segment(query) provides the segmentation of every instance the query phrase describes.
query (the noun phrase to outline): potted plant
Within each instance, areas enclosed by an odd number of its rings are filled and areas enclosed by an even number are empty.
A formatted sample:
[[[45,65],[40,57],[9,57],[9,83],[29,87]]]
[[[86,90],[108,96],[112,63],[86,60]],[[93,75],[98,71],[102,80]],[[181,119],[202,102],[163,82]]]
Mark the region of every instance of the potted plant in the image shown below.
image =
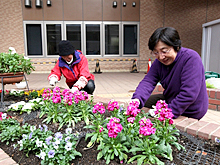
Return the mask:
[[[3,78],[3,84],[8,84],[17,83],[21,81],[22,81],[24,73],[29,74],[33,71],[35,70],[35,69],[31,62],[29,58],[23,55],[18,54],[13,47],[9,47],[9,49],[8,53],[0,53],[0,83],[2,83],[2,77],[6,77],[8,78]],[[17,76],[20,75],[19,77]]]

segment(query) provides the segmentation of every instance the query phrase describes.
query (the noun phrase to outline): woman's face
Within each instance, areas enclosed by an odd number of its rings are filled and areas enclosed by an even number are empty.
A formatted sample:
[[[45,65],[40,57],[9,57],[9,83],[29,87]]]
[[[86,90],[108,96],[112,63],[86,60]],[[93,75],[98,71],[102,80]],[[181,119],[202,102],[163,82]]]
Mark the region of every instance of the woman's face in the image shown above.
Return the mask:
[[[154,51],[153,49],[152,53],[159,61],[165,65],[169,65],[173,63],[177,55],[177,53],[172,46],[169,46],[164,43],[161,41],[159,41],[154,48]]]
[[[63,59],[68,62],[70,62],[73,57],[73,55],[71,53],[70,55],[62,56],[61,55],[62,59]]]

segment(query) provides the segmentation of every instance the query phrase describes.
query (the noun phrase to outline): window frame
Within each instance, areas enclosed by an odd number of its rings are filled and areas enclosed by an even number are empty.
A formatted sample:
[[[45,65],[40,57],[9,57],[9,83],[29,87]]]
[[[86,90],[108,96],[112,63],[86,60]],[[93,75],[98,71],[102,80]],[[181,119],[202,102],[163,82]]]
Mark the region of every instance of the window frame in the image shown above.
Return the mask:
[[[104,24],[100,21],[84,21],[83,24],[83,46],[84,44],[83,54],[87,57],[91,58],[92,56],[92,58],[97,57],[102,57],[103,51],[103,31],[102,33],[103,29],[102,27],[103,25],[101,24]],[[96,24],[94,25],[99,24],[100,26],[100,54],[98,55],[87,55],[86,52],[86,25],[87,25],[90,24]]]
[[[139,55],[139,39],[140,35],[139,37],[140,33],[139,22],[122,22],[122,31],[121,29],[122,35],[122,42],[120,43],[122,43],[121,47],[122,51],[122,57],[138,57]],[[124,25],[137,25],[137,54],[124,54]]]
[[[44,44],[45,46],[44,40],[45,42],[44,38],[45,34],[44,36],[44,30],[43,21],[23,21],[24,38],[25,56],[26,55],[29,57],[34,58],[45,57],[45,48]],[[40,24],[41,26],[41,30],[42,46],[42,55],[28,55],[28,51],[27,40],[27,34],[26,27],[28,26],[25,26],[30,24]]]
[[[103,32],[103,57],[121,57],[122,53],[122,23],[120,22],[103,22],[103,28],[102,26]],[[105,25],[119,25],[119,54],[105,54]]]

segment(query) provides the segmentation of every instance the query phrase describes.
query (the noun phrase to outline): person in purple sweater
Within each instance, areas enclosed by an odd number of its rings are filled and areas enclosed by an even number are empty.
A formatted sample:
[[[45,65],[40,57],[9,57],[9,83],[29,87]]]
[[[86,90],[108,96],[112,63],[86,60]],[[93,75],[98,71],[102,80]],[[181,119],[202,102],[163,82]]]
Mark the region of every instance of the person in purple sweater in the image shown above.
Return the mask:
[[[175,118],[179,117],[180,115],[189,117],[191,118],[200,119],[206,114],[208,107],[208,97],[206,88],[204,68],[202,63],[201,58],[197,52],[191,49],[181,47],[181,41],[177,30],[171,27],[162,27],[155,30],[155,31],[150,38],[148,44],[149,49],[152,51],[151,54],[156,57],[148,73],[139,84],[135,92],[132,97],[132,100],[137,100],[140,104],[139,108],[145,107],[152,108],[152,105],[155,105],[158,100],[165,100],[169,108],[171,108]],[[164,89],[164,94],[150,95],[159,81]]]

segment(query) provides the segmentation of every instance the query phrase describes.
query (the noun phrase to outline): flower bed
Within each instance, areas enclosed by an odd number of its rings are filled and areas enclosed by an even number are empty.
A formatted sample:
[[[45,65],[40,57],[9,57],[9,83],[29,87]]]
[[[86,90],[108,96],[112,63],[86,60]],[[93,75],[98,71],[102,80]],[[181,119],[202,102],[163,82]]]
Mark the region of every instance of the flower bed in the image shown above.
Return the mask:
[[[7,126],[0,130],[1,132],[0,137],[3,141],[0,146],[11,149],[10,154],[22,160],[30,160],[25,163],[39,164],[40,160],[42,164],[55,163],[65,161],[65,164],[70,163],[89,164],[93,163],[106,164],[116,164],[133,162],[141,164],[141,162],[162,164],[167,161],[171,162],[177,160],[173,158],[173,149],[177,154],[177,149],[183,148],[179,145],[178,131],[172,123],[172,114],[163,101],[158,103],[155,110],[156,118],[152,118],[149,114],[142,113],[138,108],[136,101],[132,103],[126,108],[111,99],[106,108],[101,102],[93,105],[92,100],[88,100],[86,93],[77,92],[73,94],[66,90],[62,92],[58,88],[54,88],[53,93],[48,89],[44,91],[42,99],[34,100],[32,105],[38,113],[39,117],[25,122],[21,128],[15,120],[11,119],[5,120],[9,122]],[[7,112],[13,117],[17,117],[25,105],[21,105],[16,111]],[[10,144],[6,147],[5,142]],[[12,150],[13,145],[17,147]],[[25,154],[22,158],[21,154]],[[67,128],[74,128],[71,130]],[[20,153],[20,157],[17,154]]]

